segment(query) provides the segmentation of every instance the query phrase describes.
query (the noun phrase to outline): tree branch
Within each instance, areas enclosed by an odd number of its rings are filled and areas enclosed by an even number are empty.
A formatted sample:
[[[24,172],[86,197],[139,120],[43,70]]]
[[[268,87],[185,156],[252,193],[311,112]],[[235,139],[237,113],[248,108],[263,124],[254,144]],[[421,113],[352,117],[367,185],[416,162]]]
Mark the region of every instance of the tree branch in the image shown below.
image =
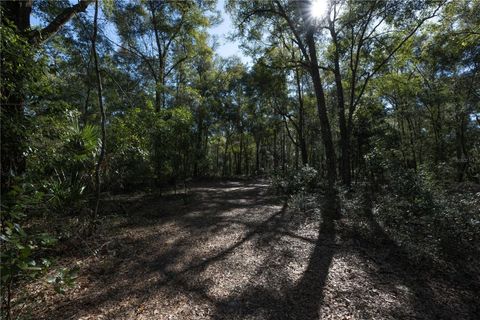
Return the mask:
[[[440,8],[448,1],[441,2],[433,12],[433,13],[421,19],[417,24],[384,59],[376,66],[372,72],[369,72],[366,77],[358,95],[349,111],[349,126],[351,126],[352,117],[355,108],[358,104],[365,91],[370,79],[384,67],[387,63],[404,44],[409,40],[426,21],[436,16]]]
[[[81,0],[79,3],[63,10],[54,20],[50,22],[47,26],[40,30],[34,30],[29,33],[28,37],[31,44],[35,45],[39,45],[47,40],[56,33],[75,15],[80,12],[84,12],[90,3],[94,2],[94,0]]]

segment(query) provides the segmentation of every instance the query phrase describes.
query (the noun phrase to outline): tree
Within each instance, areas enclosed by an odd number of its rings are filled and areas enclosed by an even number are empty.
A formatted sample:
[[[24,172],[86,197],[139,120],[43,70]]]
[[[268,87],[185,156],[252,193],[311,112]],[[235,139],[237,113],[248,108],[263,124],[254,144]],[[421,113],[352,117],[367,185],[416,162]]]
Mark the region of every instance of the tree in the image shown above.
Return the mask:
[[[2,156],[1,163],[1,187],[2,195],[6,194],[13,186],[15,178],[25,172],[25,163],[24,150],[25,134],[22,128],[25,124],[25,106],[24,102],[26,93],[23,87],[25,81],[28,74],[19,69],[18,73],[13,72],[5,75],[9,77],[2,79],[2,83],[11,85],[2,85],[1,100],[1,115],[2,123],[7,125],[2,125],[1,138],[2,142],[1,152]],[[12,26],[19,37],[19,41],[28,45],[33,49],[37,48],[51,37],[76,14],[85,11],[88,6],[93,0],[82,0],[77,4],[66,8],[62,11],[46,26],[40,30],[31,30],[30,21],[30,17],[32,10],[33,0],[27,1],[2,1],[1,5],[2,17],[2,28],[7,28]],[[7,57],[14,59],[13,55],[2,58],[2,65],[13,62],[11,61],[5,61]],[[17,131],[14,127],[21,128]]]
[[[135,3],[128,1],[118,3],[113,10],[112,18],[119,32],[122,43],[118,45],[123,49],[121,53],[124,59],[136,67],[137,71],[144,77],[143,82],[152,82],[152,88],[155,93],[155,107],[157,111],[165,107],[172,83],[172,75],[176,68],[189,59],[193,58],[201,45],[202,29],[206,27],[211,23],[205,12],[211,8],[213,1],[147,1]],[[153,42],[154,46],[146,45]]]
[[[92,53],[94,61],[95,67],[95,72],[97,81],[98,99],[98,103],[100,111],[101,117],[101,138],[100,153],[97,162],[95,172],[95,176],[96,202],[92,218],[92,224],[94,223],[97,217],[99,204],[100,200],[100,184],[101,182],[100,177],[101,173],[100,170],[105,157],[106,145],[106,116],[105,109],[103,101],[103,91],[102,78],[100,72],[100,67],[96,44],[98,23],[98,0],[95,0],[95,8],[93,29],[92,40]]]
[[[313,85],[316,98],[317,112],[320,122],[321,135],[325,150],[327,169],[327,178],[329,185],[329,189],[333,191],[336,178],[336,159],[331,130],[327,109],[325,94],[320,75],[315,38],[315,29],[309,16],[308,9],[309,2],[284,2],[280,1],[266,2],[261,1],[243,2],[236,2],[232,1],[229,3],[231,11],[235,14],[237,22],[239,23],[240,31],[247,40],[263,40],[261,36],[260,30],[264,30],[268,27],[277,32],[277,35],[282,32],[287,32],[302,54],[302,65],[310,75]],[[270,23],[262,28],[259,21],[264,18],[269,19]],[[277,43],[274,38],[270,44],[270,47]]]
[[[444,2],[435,5],[432,11],[428,11],[429,2],[420,2],[370,1],[367,6],[351,1],[332,1],[326,15],[327,21],[325,28],[329,31],[333,50],[331,68],[335,76],[335,82],[337,98],[337,105],[340,133],[340,148],[341,152],[340,171],[344,185],[350,186],[351,182],[350,148],[351,130],[353,123],[353,114],[360,103],[370,80],[388,64],[392,58],[415,34],[424,23],[437,15]],[[343,81],[347,83],[348,94],[345,94]],[[342,66],[342,61],[346,61],[348,65]],[[344,109],[348,109],[347,116]],[[343,59],[344,55],[348,59]]]

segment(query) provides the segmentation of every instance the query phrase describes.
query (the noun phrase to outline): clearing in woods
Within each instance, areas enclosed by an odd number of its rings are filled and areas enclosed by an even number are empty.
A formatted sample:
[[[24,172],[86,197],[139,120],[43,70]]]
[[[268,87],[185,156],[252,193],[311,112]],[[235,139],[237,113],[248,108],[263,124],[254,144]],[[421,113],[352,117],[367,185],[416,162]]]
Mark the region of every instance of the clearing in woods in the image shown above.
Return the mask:
[[[120,197],[110,200],[112,207],[122,207],[123,213],[115,218],[103,236],[98,236],[96,255],[71,252],[61,259],[65,265],[78,263],[81,271],[74,288],[67,291],[66,295],[59,295],[45,289],[31,312],[39,319],[472,319],[479,314],[479,302],[475,292],[479,284],[455,278],[433,268],[418,266],[371,221],[371,238],[356,233],[353,224],[344,218],[337,223],[336,234],[323,234],[320,226],[321,212],[301,213],[288,209],[284,200],[269,191],[268,184],[262,181],[230,181],[199,183],[192,187],[187,201],[180,195],[155,196],[149,195]]]

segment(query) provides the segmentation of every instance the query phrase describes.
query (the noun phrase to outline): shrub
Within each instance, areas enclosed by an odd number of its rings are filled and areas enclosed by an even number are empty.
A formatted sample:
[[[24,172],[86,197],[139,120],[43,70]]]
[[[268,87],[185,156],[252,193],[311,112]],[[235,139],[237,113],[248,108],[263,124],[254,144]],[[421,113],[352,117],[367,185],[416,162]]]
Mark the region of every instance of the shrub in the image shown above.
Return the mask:
[[[319,180],[319,175],[317,170],[307,165],[297,170],[294,169],[286,171],[288,172],[284,175],[278,172],[272,175],[271,180],[271,185],[277,192],[287,194],[295,194],[301,192],[312,192],[318,184]]]
[[[480,242],[480,193],[468,192],[459,193],[449,192],[435,186],[435,181],[426,171],[421,171],[417,174],[412,171],[405,171],[401,173],[396,173],[389,186],[385,187],[377,199],[374,211],[374,215],[394,238],[417,254],[425,254],[453,261],[465,258],[469,259],[480,254],[478,246]]]
[[[48,234],[44,233],[36,233],[32,231],[26,231],[22,226],[25,221],[26,215],[25,213],[27,206],[37,205],[43,199],[43,194],[30,189],[29,185],[18,185],[6,195],[2,195],[2,205],[0,213],[1,226],[0,227],[0,244],[1,248],[0,261],[1,259],[0,269],[2,293],[2,309],[9,316],[11,308],[11,296],[13,286],[21,279],[35,277],[50,266],[50,261],[44,258],[40,259],[36,257],[36,253],[40,250],[55,244],[56,240]]]

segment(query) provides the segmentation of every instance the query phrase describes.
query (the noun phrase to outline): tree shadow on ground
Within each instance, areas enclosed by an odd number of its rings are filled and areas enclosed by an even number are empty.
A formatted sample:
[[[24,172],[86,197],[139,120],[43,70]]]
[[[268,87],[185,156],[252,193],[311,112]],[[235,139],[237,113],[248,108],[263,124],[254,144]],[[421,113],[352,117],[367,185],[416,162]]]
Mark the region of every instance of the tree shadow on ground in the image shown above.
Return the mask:
[[[410,301],[409,305],[404,305],[392,311],[391,317],[398,318],[445,319],[475,319],[480,311],[478,297],[475,302],[475,292],[479,288],[478,284],[471,283],[465,284],[460,276],[445,273],[430,259],[421,260],[412,258],[412,254],[392,239],[373,216],[372,202],[367,200],[367,204],[364,208],[364,221],[368,225],[369,233],[360,232],[356,229],[345,228],[345,236],[354,240],[362,248],[357,252],[366,260],[372,261],[375,266],[376,272],[369,273],[377,288],[388,286],[387,291],[402,285],[408,293]],[[452,293],[453,289],[458,292]]]
[[[470,301],[471,309],[463,311],[459,307],[440,303],[429,282],[421,277],[429,273],[410,260],[408,256],[384,231],[372,217],[367,218],[371,232],[367,235],[351,230],[345,231],[343,226],[335,232],[326,232],[319,215],[289,211],[282,199],[267,194],[265,186],[243,182],[234,184],[206,185],[197,188],[194,202],[179,207],[154,198],[137,211],[129,214],[140,216],[134,223],[122,226],[112,254],[100,261],[105,265],[86,270],[83,276],[91,279],[83,292],[55,304],[40,318],[47,319],[78,318],[84,316],[95,318],[101,314],[108,319],[152,319],[172,317],[182,319],[316,319],[335,315],[319,314],[325,302],[325,290],[334,256],[348,254],[353,251],[365,261],[374,261],[375,270],[367,273],[373,287],[389,290],[399,284],[408,287],[410,301],[401,307],[412,310],[392,310],[389,318],[456,319],[467,319],[476,312],[474,304]],[[338,243],[338,236],[354,239],[359,244]],[[362,305],[361,299],[355,303]],[[364,306],[373,309],[377,306]]]
[[[232,315],[232,306],[235,301],[242,301],[244,308],[237,308],[235,318],[243,319],[241,318],[251,315],[262,316],[266,319],[304,319],[306,320],[319,318],[319,311],[323,301],[323,291],[334,252],[333,247],[329,245],[333,239],[333,234],[331,233],[323,237],[319,237],[313,252],[308,266],[299,282],[293,287],[287,290],[279,295],[263,288],[253,288],[245,291],[240,297],[236,297],[233,301],[222,301],[217,310],[216,319],[226,319]]]
[[[303,242],[313,247],[310,251],[305,267],[302,271],[302,275],[295,281],[288,281],[282,286],[271,286],[257,285],[246,289],[240,294],[218,303],[214,319],[243,319],[247,318],[280,319],[316,319],[320,317],[319,311],[323,301],[323,293],[333,256],[335,252],[335,231],[331,228],[327,228],[323,223],[319,224],[318,237],[314,239],[300,236],[294,233],[296,228],[292,228],[292,219],[298,219],[302,214],[297,212],[290,217],[290,221],[283,221],[282,227],[275,229],[275,237],[280,238],[289,237]],[[270,271],[276,273],[282,273],[282,269],[275,264]],[[288,274],[280,274],[281,278],[288,279]],[[292,252],[291,255],[295,256],[299,252]],[[268,263],[265,268],[269,268]]]
[[[285,205],[278,207],[279,199],[274,197],[265,197],[264,193],[255,188],[240,186],[238,190],[233,190],[227,197],[235,199],[247,199],[250,203],[228,203],[222,206],[222,197],[226,196],[219,190],[207,190],[207,192],[218,191],[209,197],[208,202],[203,208],[194,205],[176,214],[160,215],[160,221],[154,221],[146,218],[138,227],[151,226],[155,223],[160,228],[173,220],[178,228],[187,233],[182,237],[170,242],[167,236],[159,240],[160,235],[155,233],[133,240],[129,240],[121,245],[125,252],[112,260],[108,268],[104,268],[99,272],[88,270],[86,274],[101,281],[92,282],[92,290],[81,296],[59,306],[47,315],[46,318],[55,319],[72,317],[80,313],[89,313],[103,308],[111,302],[120,301],[127,299],[133,300],[135,305],[140,305],[146,300],[153,290],[157,290],[163,287],[187,287],[184,291],[193,291],[199,293],[208,289],[208,281],[204,281],[203,284],[189,285],[194,277],[213,264],[232,254],[239,247],[269,230],[279,228],[278,217],[285,214]],[[188,260],[179,268],[175,267],[176,262],[185,258],[191,248],[212,234],[225,232],[222,228],[218,228],[218,224],[241,224],[244,231],[237,240],[218,250],[214,250]],[[254,221],[235,221],[236,216],[223,215],[225,211],[243,209],[248,210],[259,206],[265,206],[267,213],[257,212],[258,219]],[[133,307],[131,302],[126,308],[119,308],[108,315],[113,318],[120,317],[124,310]],[[160,253],[155,254],[153,244],[161,244],[168,241],[168,248],[162,248]],[[131,248],[146,250],[146,254],[142,255],[135,251],[133,258]],[[128,265],[121,271],[125,276],[118,274],[118,264]],[[282,208],[275,212],[271,212],[270,206]],[[193,209],[199,211],[201,215],[190,215]],[[103,286],[97,291],[98,282],[103,282]],[[155,276],[155,281],[149,281],[151,276]],[[203,298],[214,301],[205,294]],[[248,212],[242,215],[248,217]]]
[[[334,243],[335,236],[334,232],[329,232],[324,234],[320,234],[316,243],[307,268],[303,276],[296,286],[289,291],[285,300],[286,305],[292,305],[291,309],[284,313],[284,319],[293,319],[297,318],[306,319],[318,319],[320,308],[323,302],[323,290],[325,286],[329,270],[335,250]],[[323,230],[320,227],[320,232]],[[304,316],[299,317],[300,314]]]

